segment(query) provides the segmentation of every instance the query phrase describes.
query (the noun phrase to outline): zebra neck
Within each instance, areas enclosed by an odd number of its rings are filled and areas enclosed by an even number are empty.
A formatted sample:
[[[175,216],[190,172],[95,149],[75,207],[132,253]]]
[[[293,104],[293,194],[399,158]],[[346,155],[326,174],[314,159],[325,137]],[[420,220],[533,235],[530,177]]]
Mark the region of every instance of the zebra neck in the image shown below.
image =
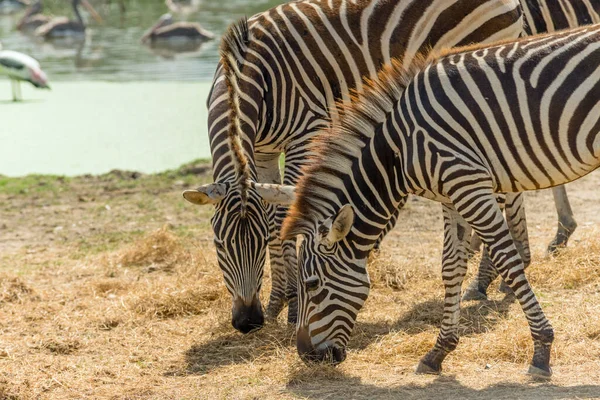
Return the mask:
[[[407,195],[403,176],[403,166],[397,152],[387,141],[385,135],[381,133],[381,129],[377,129],[372,144],[364,147],[358,159],[353,162],[352,171],[344,181],[344,197],[340,200],[352,203],[355,213],[355,222],[348,239],[357,251],[353,256],[357,259],[366,258],[402,202]]]

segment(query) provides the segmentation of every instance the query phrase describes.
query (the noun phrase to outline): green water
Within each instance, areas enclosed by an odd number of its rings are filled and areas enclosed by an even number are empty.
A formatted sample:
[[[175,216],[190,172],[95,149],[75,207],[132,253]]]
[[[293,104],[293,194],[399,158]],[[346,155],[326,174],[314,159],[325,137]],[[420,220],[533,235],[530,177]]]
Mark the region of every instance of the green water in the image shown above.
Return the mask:
[[[210,88],[209,83],[169,82],[145,82],[123,83],[95,82],[59,82],[54,84],[52,91],[39,91],[28,85],[23,85],[23,96],[26,101],[19,103],[11,102],[10,83],[0,80],[0,174],[11,176],[21,176],[32,173],[55,174],[72,176],[86,173],[99,174],[115,169],[134,170],[149,173],[175,168],[190,160],[210,157],[206,125],[206,108],[204,102]]]
[[[0,76],[0,175],[19,176],[34,173],[68,175],[104,173],[113,169],[127,169],[150,173],[172,168],[194,159],[210,157],[206,126],[206,99],[217,62],[219,37],[231,22],[267,9],[282,2],[270,0],[201,0],[197,13],[177,18],[196,22],[216,34],[217,38],[192,51],[156,51],[140,44],[139,40],[145,30],[156,22],[159,16],[168,11],[163,0],[124,0],[126,12],[122,13],[118,0],[89,0],[105,20],[100,25],[84,15],[90,26],[85,42],[44,42],[16,31],[15,26],[22,13],[10,16],[0,16],[0,40],[4,48],[24,52],[38,59],[50,80],[53,91],[36,90],[26,83],[22,85],[25,102],[12,104],[10,82]],[[69,0],[44,0],[44,14],[72,16]]]
[[[125,12],[121,12],[118,0],[89,0],[105,20],[99,24],[87,16],[82,7],[82,13],[89,22],[89,31],[85,41],[75,42],[44,42],[16,31],[15,26],[22,13],[9,16],[0,16],[0,40],[4,48],[26,53],[38,59],[51,80],[95,80],[128,81],[137,80],[204,81],[212,79],[218,56],[219,37],[230,23],[244,16],[250,16],[283,2],[270,0],[201,0],[197,12],[186,16],[179,15],[174,17],[198,23],[217,36],[216,40],[206,42],[193,51],[181,52],[165,50],[154,50],[140,44],[140,39],[146,29],[153,25],[162,14],[169,11],[163,0],[124,0]],[[45,14],[59,16],[72,16],[70,0],[43,0]]]

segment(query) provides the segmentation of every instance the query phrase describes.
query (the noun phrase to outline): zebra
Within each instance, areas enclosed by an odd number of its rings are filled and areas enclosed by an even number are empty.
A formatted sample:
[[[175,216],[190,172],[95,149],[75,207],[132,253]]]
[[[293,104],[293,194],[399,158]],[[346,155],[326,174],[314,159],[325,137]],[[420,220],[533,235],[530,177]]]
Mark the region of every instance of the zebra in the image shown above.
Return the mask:
[[[341,361],[358,312],[369,294],[369,280],[366,267],[368,253],[402,197],[413,194],[443,203],[444,237],[442,274],[445,290],[443,322],[436,344],[420,361],[417,373],[440,373],[444,359],[457,346],[461,287],[466,271],[467,248],[471,229],[475,231],[489,250],[492,261],[519,301],[529,324],[534,343],[534,354],[528,373],[540,376],[551,376],[550,353],[554,333],[525,276],[522,261],[494,196],[495,192],[512,193],[546,188],[567,183],[586,175],[600,166],[600,25],[501,42],[488,47],[481,45],[442,52],[428,60],[421,56],[422,69],[405,68],[397,61],[383,71],[378,82],[351,106],[339,105],[344,117],[316,139],[319,152],[298,183],[295,200],[282,228],[282,238],[302,237],[299,253],[299,312],[297,328],[297,348],[303,359]]]
[[[521,0],[524,18],[524,34],[529,36],[566,29],[570,29],[591,24],[600,23],[600,1],[596,0]],[[553,254],[560,248],[565,247],[577,226],[564,184],[551,188],[558,216],[558,226],[555,237],[548,246],[548,253]],[[526,223],[520,220],[526,217],[523,207],[523,199],[519,196],[508,196],[507,220],[515,237],[526,268],[530,261]],[[482,260],[476,277],[467,288],[463,296],[463,300],[478,300],[487,299],[487,289],[493,280],[498,276],[498,272],[492,267],[486,250],[484,247]],[[471,249],[477,249],[481,247],[477,235],[473,235]],[[509,292],[504,282],[499,289],[504,292]]]
[[[209,114],[208,121],[214,183],[184,192],[184,199],[198,205],[212,204],[216,207],[211,222],[214,233],[218,262],[233,300],[232,325],[241,332],[247,333],[263,325],[264,317],[259,297],[267,249],[270,257],[272,288],[266,314],[268,318],[276,317],[288,301],[288,322],[295,323],[297,318],[296,259],[296,244],[294,240],[280,241],[280,227],[287,210],[286,204],[293,200],[293,187],[300,175],[301,167],[311,159],[307,141],[338,116],[334,107],[336,100],[350,101],[352,91],[362,91],[364,77],[376,78],[378,70],[393,58],[401,58],[409,64],[416,53],[431,49],[518,37],[522,30],[521,8],[517,0],[362,0],[303,0],[284,4],[233,25],[222,38],[221,60],[216,72],[208,102]],[[285,161],[282,187],[279,160],[283,152]]]

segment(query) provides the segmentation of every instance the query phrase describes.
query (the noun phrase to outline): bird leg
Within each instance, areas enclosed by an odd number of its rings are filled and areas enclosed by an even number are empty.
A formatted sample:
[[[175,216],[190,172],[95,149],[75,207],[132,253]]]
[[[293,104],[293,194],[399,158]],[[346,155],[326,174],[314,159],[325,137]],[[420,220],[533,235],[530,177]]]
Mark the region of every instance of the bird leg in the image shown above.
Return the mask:
[[[12,79],[10,80],[11,84],[13,99],[13,101],[16,102],[17,100],[16,89],[16,85],[15,87],[16,81]]]
[[[21,85],[19,81],[17,79],[16,84],[18,96],[18,101],[22,101]]]

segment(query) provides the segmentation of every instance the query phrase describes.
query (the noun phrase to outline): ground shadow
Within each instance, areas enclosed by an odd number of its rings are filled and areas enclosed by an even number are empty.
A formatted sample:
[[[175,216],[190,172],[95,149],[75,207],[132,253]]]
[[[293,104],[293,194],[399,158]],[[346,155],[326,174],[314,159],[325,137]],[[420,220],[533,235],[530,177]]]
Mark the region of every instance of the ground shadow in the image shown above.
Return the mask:
[[[381,387],[362,383],[358,377],[349,377],[338,371],[337,373],[328,371],[324,377],[314,373],[310,374],[304,369],[298,369],[290,375],[286,390],[301,398],[322,399],[351,399],[355,400],[368,399],[406,399],[411,400],[434,399],[502,399],[555,400],[569,398],[596,398],[600,396],[600,385],[582,385],[567,387],[558,386],[551,383],[538,383],[533,380],[527,383],[505,383],[495,384],[482,389],[474,389],[463,385],[452,376],[441,376],[433,378],[434,380],[424,385],[410,384],[401,386]]]
[[[221,326],[217,331],[231,330],[231,334],[219,335],[204,343],[193,345],[185,352],[185,365],[183,369],[176,369],[168,371],[165,376],[196,374],[205,374],[216,368],[223,366],[248,362],[260,357],[267,357],[275,355],[285,347],[287,352],[290,346],[295,346],[295,331],[294,326],[281,323],[270,323],[260,330],[246,335],[236,332],[230,327]]]
[[[420,333],[433,327],[440,328],[442,320],[444,300],[440,299],[431,299],[416,304],[398,320],[391,323],[387,322],[358,322],[350,344],[350,348],[362,350],[381,337],[393,332],[403,332],[411,335]],[[490,300],[464,303],[461,307],[461,318],[459,332],[460,336],[468,336],[484,334],[492,329],[501,321],[506,318],[511,306],[515,301],[515,296],[507,295],[501,300]]]
[[[224,334],[215,333],[213,338],[203,343],[191,346],[185,353],[185,365],[166,372],[167,377],[192,374],[205,374],[218,367],[248,362],[259,357],[269,357],[295,347],[295,327],[278,321],[274,323],[269,323],[261,330],[245,335],[237,332],[227,323],[215,328],[214,332],[231,332]],[[443,309],[443,300],[431,299],[417,304],[394,323],[381,322],[377,323],[363,322],[357,324],[349,348],[355,350],[362,350],[380,338],[392,332],[405,332],[409,334],[417,334],[441,324]],[[506,316],[514,300],[514,296],[507,296],[500,301],[467,302],[461,311],[461,336],[477,335],[487,332]]]

